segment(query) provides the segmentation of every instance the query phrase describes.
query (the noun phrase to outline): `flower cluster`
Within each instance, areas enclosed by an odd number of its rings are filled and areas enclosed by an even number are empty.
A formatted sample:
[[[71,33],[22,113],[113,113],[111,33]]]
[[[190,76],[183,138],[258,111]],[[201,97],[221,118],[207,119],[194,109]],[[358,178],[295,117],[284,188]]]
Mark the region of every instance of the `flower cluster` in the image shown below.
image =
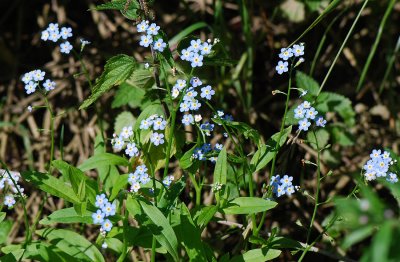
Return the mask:
[[[292,176],[284,175],[281,179],[280,175],[276,175],[271,177],[270,185],[273,189],[273,193],[277,196],[275,197],[279,197],[285,194],[289,196],[292,195],[295,191],[299,189],[299,187],[297,186],[293,186],[292,182],[293,178]]]
[[[112,229],[113,224],[112,223],[108,218],[110,216],[114,216],[116,213],[116,206],[114,203],[110,203],[107,198],[105,194],[100,194],[102,195],[97,195],[95,205],[98,209],[99,208],[96,212],[92,214],[93,223],[101,225],[100,231],[103,236]]]
[[[164,144],[164,134],[154,131],[160,131],[165,130],[167,123],[164,119],[164,117],[156,114],[155,114],[153,115],[152,115],[146,119],[142,120],[140,124],[140,129],[143,130],[147,130],[151,128],[152,128],[153,132],[150,137],[150,141],[156,146]]]
[[[141,185],[144,185],[150,182],[150,178],[147,172],[148,170],[146,166],[147,165],[142,164],[142,165],[137,166],[134,172],[129,174],[128,177],[128,182],[131,186],[130,191],[136,193],[141,187]]]
[[[195,40],[191,40],[190,45],[187,49],[182,49],[180,58],[185,61],[187,61],[191,63],[191,67],[195,68],[196,67],[200,67],[203,65],[203,61],[204,55],[207,55],[211,53],[212,47],[210,38],[207,42],[203,42],[199,39]]]
[[[300,42],[300,45],[295,45],[294,44],[292,48],[282,48],[280,53],[279,56],[282,60],[278,62],[278,65],[276,66],[276,70],[279,75],[283,74],[283,73],[288,71],[288,67],[289,65],[287,61],[290,59],[293,63],[296,58],[299,58],[299,62],[303,62],[305,60],[301,57],[304,55],[304,44]]]
[[[396,160],[393,160],[390,156],[389,152],[385,151],[381,153],[381,150],[376,150],[374,149],[370,155],[370,158],[364,166],[363,169],[365,170],[365,174],[364,175],[366,180],[369,181],[375,180],[378,177],[386,177],[386,180],[392,183],[394,183],[398,182],[398,180],[397,175],[391,172],[389,172],[390,166],[393,165]]]
[[[205,143],[200,147],[196,147],[193,152],[192,157],[194,159],[196,159],[202,161],[209,160],[213,163],[215,163],[218,157],[212,156],[215,152],[217,153],[222,150],[223,146],[222,144],[216,143],[213,149],[210,143]]]
[[[62,40],[66,40],[71,37],[72,37],[72,28],[68,27],[63,27],[59,28],[59,25],[56,23],[50,23],[48,27],[41,33],[41,38],[43,41],[47,41],[58,42],[61,38]],[[60,44],[60,52],[62,53],[69,54],[73,47],[72,46],[69,41],[64,41],[64,42]]]
[[[15,196],[19,193],[21,193],[24,198],[24,193],[23,195],[24,189],[18,183],[20,177],[19,173],[15,172],[10,172],[10,175],[7,171],[1,170],[5,172],[4,173],[0,175],[0,188],[4,193],[5,195],[5,192],[10,190],[14,194],[9,194],[5,196],[3,204],[4,203],[8,208],[12,208],[15,204],[16,203]]]
[[[122,149],[125,145],[126,144],[125,154],[129,156],[130,157],[135,157],[139,156],[139,150],[136,144],[133,139],[133,131],[132,126],[125,126],[127,127],[123,127],[121,132],[120,135],[112,140],[113,148],[118,151],[122,150]]]
[[[184,93],[183,97],[180,104],[180,112],[188,112],[188,113],[183,116],[182,120],[182,124],[186,126],[199,122],[203,119],[201,115],[194,115],[190,113],[190,111],[194,112],[199,110],[202,105],[198,99],[210,100],[215,93],[215,92],[210,85],[203,86],[202,81],[197,77],[193,77],[190,81],[190,86],[188,87],[186,80],[178,79],[172,89],[171,94],[172,98],[177,98],[181,93]],[[201,92],[199,96],[201,97],[199,99],[198,94],[196,90],[197,87],[199,87]]]
[[[154,23],[151,23],[150,25],[149,21],[145,20],[146,21],[143,21],[137,25],[137,31],[144,34],[141,36],[139,45],[145,47],[153,46],[152,47],[153,49],[160,52],[163,52],[167,45],[159,35],[159,29],[161,28]]]
[[[50,80],[51,79],[46,79],[44,82],[45,72],[38,69],[25,73],[22,77],[22,81],[23,81],[25,85],[25,89],[27,94],[31,94],[35,92],[36,88],[40,87],[40,82],[43,81],[42,85],[45,91],[48,92],[52,90],[56,87],[56,83],[55,82]]]
[[[295,115],[293,116],[300,121],[298,122],[299,126],[299,130],[308,131],[309,128],[311,124],[310,120],[314,120],[316,125],[317,126],[321,127],[325,127],[327,121],[321,116],[318,116],[318,111],[316,111],[314,107],[312,107],[310,102],[306,101],[305,101],[297,107],[294,111]]]

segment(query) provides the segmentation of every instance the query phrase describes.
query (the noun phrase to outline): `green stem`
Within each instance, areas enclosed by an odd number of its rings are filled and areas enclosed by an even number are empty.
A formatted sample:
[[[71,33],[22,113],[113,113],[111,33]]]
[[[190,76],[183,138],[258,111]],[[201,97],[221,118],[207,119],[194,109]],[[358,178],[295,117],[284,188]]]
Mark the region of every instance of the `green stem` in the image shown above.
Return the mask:
[[[308,230],[306,243],[308,244],[311,232],[315,218],[317,212],[318,204],[319,206],[318,200],[319,202],[320,181],[321,174],[320,169],[320,154],[321,152],[319,147],[318,140],[314,129],[313,132],[315,138],[317,149],[317,185],[314,199],[315,201],[314,209],[313,212],[309,228]]]
[[[200,206],[201,202],[201,185],[200,187],[196,180],[193,174],[191,173],[189,173],[189,176],[195,189],[196,195],[196,206]]]
[[[54,116],[52,108],[50,104],[46,95],[44,95],[44,99],[46,106],[49,111],[51,117],[50,120],[50,128],[51,144],[51,148],[49,166],[49,175],[51,172],[51,168],[52,162],[54,158]]]
[[[328,78],[329,78],[331,72],[332,72],[334,65],[335,65],[338,58],[342,52],[342,51],[355,27],[355,26],[358,21],[360,17],[362,12],[366,6],[369,0],[365,0],[365,1],[359,12],[352,25],[343,42],[331,65],[321,85],[319,89],[316,98],[319,95],[326,83]]]
[[[128,244],[127,240],[128,238],[127,234],[127,230],[123,230],[123,247],[122,252],[117,261],[118,262],[123,262],[125,259],[127,255],[128,251]],[[123,225],[124,229],[128,228],[128,213],[126,209],[125,211],[125,215],[123,221]]]

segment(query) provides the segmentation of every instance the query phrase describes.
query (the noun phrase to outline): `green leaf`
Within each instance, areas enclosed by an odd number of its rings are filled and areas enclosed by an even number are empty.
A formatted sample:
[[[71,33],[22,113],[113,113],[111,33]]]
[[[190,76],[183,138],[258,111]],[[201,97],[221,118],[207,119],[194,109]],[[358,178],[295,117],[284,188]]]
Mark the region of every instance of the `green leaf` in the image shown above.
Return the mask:
[[[250,250],[243,254],[239,256],[237,256],[230,260],[230,262],[262,262],[271,260],[277,258],[281,254],[281,250],[269,249],[265,247],[263,248]]]
[[[196,145],[191,148],[191,149],[184,153],[182,157],[179,160],[179,164],[180,168],[184,169],[188,169],[192,166],[193,162],[192,156],[194,151],[197,146],[198,145]]]
[[[74,209],[75,208],[66,208],[55,211],[47,217],[39,221],[40,224],[45,225],[50,225],[56,223],[81,223],[92,224],[93,222],[92,216],[92,212],[88,211],[84,212],[84,214],[83,215],[79,215]]]
[[[365,239],[371,235],[374,231],[374,227],[373,225],[370,225],[363,227],[352,232],[347,234],[346,235],[342,243],[342,248],[346,249],[359,242]]]
[[[126,80],[126,84],[127,84],[134,88],[144,91],[143,89],[147,89],[153,86],[154,82],[155,82],[154,77],[150,70],[146,69],[138,69],[134,71],[133,71],[132,75]]]
[[[215,58],[209,57],[204,59],[204,65],[211,66],[233,66],[238,64],[238,60],[235,60],[227,58]]]
[[[123,188],[125,188],[128,183],[128,174],[123,175],[119,176],[115,184],[113,185],[110,198],[110,199],[108,200],[113,201],[115,198]]]
[[[347,129],[346,131],[346,127],[336,126],[332,126],[327,129],[331,132],[333,140],[333,143],[342,145],[343,146],[350,146],[354,145],[355,139],[355,138]]]
[[[225,146],[220,152],[217,159],[214,171],[213,181],[214,185],[218,183],[224,187],[226,185],[227,179],[227,154]],[[217,201],[219,201],[220,195],[220,191],[216,191],[215,194]]]
[[[374,237],[372,241],[372,254],[373,258],[372,261],[390,261],[389,257],[390,258],[389,254],[392,238],[393,229],[397,227],[397,225],[393,225],[392,221],[387,221],[380,227],[378,231]]]
[[[226,207],[223,208],[223,213],[228,214],[249,214],[261,212],[266,211],[273,208],[277,205],[277,203],[273,201],[262,199],[264,198],[252,197],[238,197],[228,202]]]
[[[124,10],[126,7],[127,2],[131,3],[130,4],[130,6],[137,8],[136,9],[140,8],[140,6],[137,2],[136,0],[113,0],[106,3],[102,4],[96,6],[96,10]]]
[[[25,251],[24,249],[20,249],[16,250],[7,254],[7,255],[0,257],[0,261],[5,262],[14,262],[21,261],[21,259]]]
[[[71,186],[56,178],[47,174],[48,173],[42,173],[34,171],[27,171],[22,173],[22,177],[27,181],[25,182],[31,183],[35,185],[40,189],[52,195],[63,199],[69,202],[76,204],[80,203],[80,200],[74,191]]]
[[[137,119],[135,125],[134,130],[139,130],[140,130],[140,136],[140,140],[141,144],[145,144],[148,141],[149,137],[147,136],[150,132],[150,130],[141,130],[139,129],[141,121],[155,114],[164,116],[164,112],[163,108],[161,104],[157,103],[158,104],[152,104],[146,107],[141,113]]]
[[[203,246],[201,239],[201,233],[198,227],[194,223],[191,217],[190,212],[183,202],[180,206],[181,208],[180,221],[179,225],[175,228],[177,232],[180,242],[184,246],[188,256],[189,256],[190,261],[204,261],[204,257],[206,257],[206,253]]]
[[[297,89],[298,88],[300,88],[309,92],[307,93],[317,97],[319,89],[319,84],[312,78],[304,73],[300,71],[297,71],[296,76]]]
[[[204,22],[198,22],[194,24],[193,24],[182,30],[175,36],[169,40],[169,46],[171,46],[175,45],[184,38],[189,35],[193,32],[197,30],[208,26],[209,25]]]
[[[13,223],[13,222],[9,220],[6,220],[0,223],[0,244],[2,244],[6,242],[8,238],[8,236],[11,230]]]
[[[36,234],[47,239],[56,246],[62,250],[69,254],[74,254],[74,258],[78,260],[101,262],[105,261],[100,251],[89,241],[85,237],[75,232],[69,230],[63,229],[49,229],[36,230]]]
[[[84,109],[88,107],[98,99],[101,95],[110,90],[113,86],[118,85],[124,82],[132,73],[136,65],[136,61],[132,57],[125,55],[117,55],[108,60],[106,64],[103,72],[101,76],[97,79],[95,84],[93,88],[91,96],[83,102],[79,109]]]
[[[197,225],[201,228],[205,228],[208,223],[214,216],[218,210],[218,207],[213,205],[209,206],[203,207],[195,217]]]
[[[267,144],[265,144],[261,145],[255,153],[250,162],[250,164],[254,170],[253,172],[257,172],[263,168],[272,160],[275,153],[274,150],[275,149],[278,142],[279,136],[280,138],[280,134],[279,132],[275,134],[267,141]],[[290,126],[283,130],[283,132],[281,138],[279,142],[280,147],[284,144],[288,136],[291,132],[292,128],[292,126]]]
[[[135,118],[132,114],[132,113],[125,111],[127,112],[122,112],[117,116],[115,121],[114,128],[115,134],[119,135],[124,127],[131,126],[133,127],[135,124]]]
[[[175,261],[179,261],[179,256],[177,250],[178,246],[178,242],[175,233],[172,228],[167,219],[161,212],[158,208],[153,205],[143,201],[139,201],[140,204],[144,212],[150,219],[154,225],[150,227],[150,229],[157,240],[161,245],[167,249],[168,253],[172,256]]]
[[[109,153],[100,153],[93,156],[88,159],[78,167],[81,170],[85,171],[97,168],[101,166],[119,165],[124,166],[128,166],[129,164],[128,160],[122,157]]]
[[[352,102],[346,97],[342,95],[330,92],[321,92],[317,98],[315,107],[317,111],[322,112],[337,112],[343,119],[346,125],[351,126],[355,125],[355,112],[352,107]]]
[[[318,148],[321,149],[325,147],[328,143],[330,136],[329,132],[327,130],[323,129],[319,129],[315,131],[315,135],[313,132],[308,132],[307,135],[307,139],[311,146],[315,149],[317,149],[317,143],[316,143],[318,140]],[[317,141],[315,137],[315,136],[317,137]]]
[[[126,82],[122,84],[121,84],[115,95],[114,99],[112,103],[112,108],[115,108],[123,106],[128,104],[130,107],[135,108],[140,107],[142,103],[145,96],[145,90],[131,85]]]
[[[6,213],[4,212],[0,212],[0,223],[3,222],[6,216]]]

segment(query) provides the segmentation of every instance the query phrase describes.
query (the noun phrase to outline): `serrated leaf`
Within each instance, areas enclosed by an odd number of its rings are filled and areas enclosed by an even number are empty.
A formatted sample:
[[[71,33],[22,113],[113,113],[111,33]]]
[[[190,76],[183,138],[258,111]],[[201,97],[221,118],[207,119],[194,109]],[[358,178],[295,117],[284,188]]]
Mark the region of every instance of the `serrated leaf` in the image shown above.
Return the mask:
[[[113,57],[107,61],[102,74],[97,80],[93,88],[91,96],[85,100],[82,104],[79,109],[84,109],[88,107],[93,103],[103,94],[108,91],[113,87],[122,83],[129,77],[130,77],[136,65],[136,61],[132,57],[125,55],[121,54]]]
[[[57,210],[51,214],[47,217],[39,221],[40,224],[45,225],[50,225],[56,223],[81,223],[92,224],[93,222],[92,216],[92,212],[88,211],[86,211],[81,215],[78,214],[74,209],[75,208],[66,208],[58,210]]]
[[[47,174],[48,173],[42,173],[34,171],[28,171],[26,172],[22,172],[22,176],[26,181],[35,185],[40,189],[50,194],[61,198],[69,202],[76,204],[80,203],[80,200],[74,191],[71,186],[56,178]]]
[[[133,108],[135,108],[140,107],[142,103],[145,96],[145,90],[142,89],[138,87],[133,86],[125,82],[125,83],[121,84],[115,95],[114,99],[112,103],[112,108],[115,108],[120,107],[124,105],[128,105]]]
[[[114,125],[114,130],[115,134],[119,135],[124,127],[131,126],[133,127],[135,124],[136,120],[132,113],[128,112],[121,112],[116,118]]]
[[[228,214],[249,214],[261,212],[266,211],[275,207],[277,204],[276,202],[256,197],[238,197],[228,202],[226,206],[222,209],[223,213]]]
[[[150,70],[146,69],[136,69],[132,74],[127,80],[126,83],[134,87],[141,89],[146,89],[151,87],[154,83],[154,78]]]
[[[317,111],[327,112],[331,111],[332,112],[337,112],[343,119],[347,126],[353,126],[355,123],[355,113],[352,107],[352,102],[346,97],[342,95],[330,92],[322,92],[317,98],[315,107]]]
[[[318,93],[320,85],[312,78],[304,73],[300,71],[297,71],[296,76],[297,89],[298,88],[300,88],[307,91],[308,93],[314,96],[316,96]]]

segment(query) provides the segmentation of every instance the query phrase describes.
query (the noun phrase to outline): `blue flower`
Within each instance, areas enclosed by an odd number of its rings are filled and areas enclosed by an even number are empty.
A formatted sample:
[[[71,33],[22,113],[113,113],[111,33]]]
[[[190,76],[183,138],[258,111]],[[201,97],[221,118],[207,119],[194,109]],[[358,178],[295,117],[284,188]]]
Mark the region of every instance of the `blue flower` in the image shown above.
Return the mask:
[[[146,173],[143,174],[139,176],[141,177],[139,178],[141,183],[144,184],[148,183],[150,180],[150,178],[148,174]]]
[[[114,139],[113,144],[113,148],[119,151],[120,151],[125,144],[125,143],[122,137],[117,137],[119,138]]]
[[[142,32],[146,32],[149,26],[148,23],[149,25],[149,21],[145,20],[147,21],[143,21],[137,25],[137,31],[141,33]]]
[[[198,93],[192,88],[188,89],[186,94],[185,95],[183,99],[185,101],[191,101],[196,97]]]
[[[201,89],[201,95],[199,95],[203,98],[208,99],[206,100],[211,100],[211,98],[215,93],[215,92],[211,87],[211,86],[207,85],[209,86],[206,86],[202,88]]]
[[[113,225],[112,224],[110,220],[109,219],[105,219],[102,224],[101,229],[102,230],[106,232],[112,231],[111,230]]]
[[[63,38],[65,40],[69,38],[70,37],[72,37],[72,28],[68,27],[62,27],[61,30],[60,34],[61,38]]]
[[[293,111],[295,112],[295,116],[293,116],[297,119],[303,119],[305,116],[305,111],[301,105],[300,105]]]
[[[180,58],[185,61],[191,61],[192,56],[193,58],[194,52],[193,54],[190,50],[186,49],[182,49],[181,55]]]
[[[153,121],[153,130],[164,130],[166,126],[167,123],[163,118],[159,117],[157,118]]]
[[[299,121],[299,130],[307,131],[309,127],[311,124],[307,119],[303,119]]]
[[[288,71],[288,62],[279,61],[277,67],[276,65],[276,69],[278,73],[279,74],[281,74],[279,75],[283,74],[283,73]]]
[[[186,86],[186,80],[180,79],[178,79],[173,87],[179,89],[177,90],[182,91]]]
[[[306,118],[311,119],[315,119],[315,118],[318,113],[318,111],[314,110],[316,109],[312,107],[309,109],[307,109],[305,114]]]
[[[32,81],[29,82],[29,83],[25,85],[25,89],[27,94],[30,94],[36,91],[37,83],[36,83]]]
[[[33,72],[35,71],[30,71],[32,72],[25,73],[23,76],[21,80],[26,84],[30,83],[29,82],[33,80]]]
[[[388,181],[391,183],[397,183],[398,181],[397,175],[393,173],[389,173],[387,178],[387,182]]]
[[[56,87],[56,83],[55,82],[48,79],[47,79],[43,85],[46,91],[50,91],[54,89]]]
[[[218,143],[216,143],[214,149],[216,151],[221,151],[223,149],[223,145]]]
[[[201,103],[198,103],[200,102],[196,99],[192,99],[190,102],[190,110],[196,111],[201,107]]]
[[[100,194],[102,195],[97,195],[96,198],[95,206],[99,208],[102,208],[107,202],[108,204],[108,199],[107,199],[105,194]]]
[[[290,177],[287,175],[285,175],[281,180],[280,178],[280,182],[283,186],[287,187],[292,185],[292,184],[293,177],[290,176]]]
[[[200,48],[201,55],[207,55],[211,53],[211,50],[212,46],[206,42],[202,44]]]
[[[190,62],[191,60],[191,65],[193,68],[197,67],[201,67],[203,64],[203,56],[201,55],[195,54],[191,57]]]
[[[202,150],[204,153],[205,154],[211,151],[212,149],[212,148],[210,143],[206,143],[202,145]]]
[[[73,47],[72,46],[68,41],[65,42],[60,44],[60,52],[62,53],[69,54]]]
[[[191,109],[190,108],[191,105],[189,101],[183,101],[180,105],[180,112],[187,112]]]
[[[125,154],[126,154],[130,157],[138,156],[139,154],[139,152],[138,148],[137,148],[135,143],[129,143],[128,142],[127,147],[125,150]]]
[[[144,174],[148,174],[146,173],[148,170],[145,164],[143,164],[138,166],[137,166],[135,171],[142,175]]]
[[[294,186],[288,186],[286,189],[286,193],[289,197],[290,196],[295,192],[295,190]]]
[[[154,50],[156,50],[160,52],[163,52],[164,48],[165,50],[166,44],[162,39],[158,39],[157,41],[153,43]]]
[[[41,40],[45,41],[49,40],[50,34],[48,30],[45,30],[41,32]]]
[[[102,207],[102,211],[105,215],[105,217],[111,216],[115,215],[116,211],[116,207],[115,204],[112,204],[108,202],[109,203],[107,203]]]
[[[142,130],[146,130],[150,128],[150,127],[153,123],[152,121],[148,119],[143,119],[145,120],[142,120],[139,128]]]
[[[186,126],[190,125],[194,123],[194,119],[193,115],[189,114],[185,114],[182,119],[182,124]]]
[[[50,40],[54,42],[57,42],[61,37],[61,35],[59,33],[58,28],[57,30],[51,31],[50,30],[48,40]]]
[[[32,74],[34,81],[40,81],[44,80],[45,72],[44,72],[40,70],[34,70]]]
[[[191,40],[189,50],[193,52],[197,52],[201,50],[202,46],[201,40],[199,39],[195,40]]]
[[[151,43],[152,45],[153,40],[151,35],[142,35],[141,38],[139,45],[144,47],[148,47]]]
[[[156,132],[152,134],[150,138],[151,142],[156,146],[164,144],[164,135],[160,133],[156,133]]]
[[[381,150],[376,150],[374,149],[370,155],[370,156],[372,159],[377,158],[379,158],[381,155]]]
[[[197,77],[192,77],[190,81],[190,83],[193,87],[197,87],[202,85],[202,84],[201,80]]]
[[[327,122],[323,117],[319,117],[316,121],[316,125],[321,127],[325,127],[325,126]]]
[[[97,212],[92,214],[93,223],[95,224],[99,224],[103,223],[105,215],[100,209],[98,210],[97,211]]]
[[[152,23],[147,29],[147,34],[150,35],[157,35],[160,28],[159,26],[158,26],[154,23]]]
[[[138,182],[140,176],[139,176],[137,172],[133,172],[135,173],[129,173],[128,178],[128,183],[130,183],[132,185]]]
[[[174,180],[174,176],[171,175],[166,177],[163,179],[163,182],[164,186],[169,187],[173,181]]]
[[[299,45],[295,44],[297,45],[293,45],[292,53],[297,57],[305,55],[304,54],[304,46],[303,44]]]
[[[280,55],[279,53],[279,58],[280,58],[286,61],[287,60],[291,57],[293,56],[293,52],[291,48],[282,48],[281,51]]]

